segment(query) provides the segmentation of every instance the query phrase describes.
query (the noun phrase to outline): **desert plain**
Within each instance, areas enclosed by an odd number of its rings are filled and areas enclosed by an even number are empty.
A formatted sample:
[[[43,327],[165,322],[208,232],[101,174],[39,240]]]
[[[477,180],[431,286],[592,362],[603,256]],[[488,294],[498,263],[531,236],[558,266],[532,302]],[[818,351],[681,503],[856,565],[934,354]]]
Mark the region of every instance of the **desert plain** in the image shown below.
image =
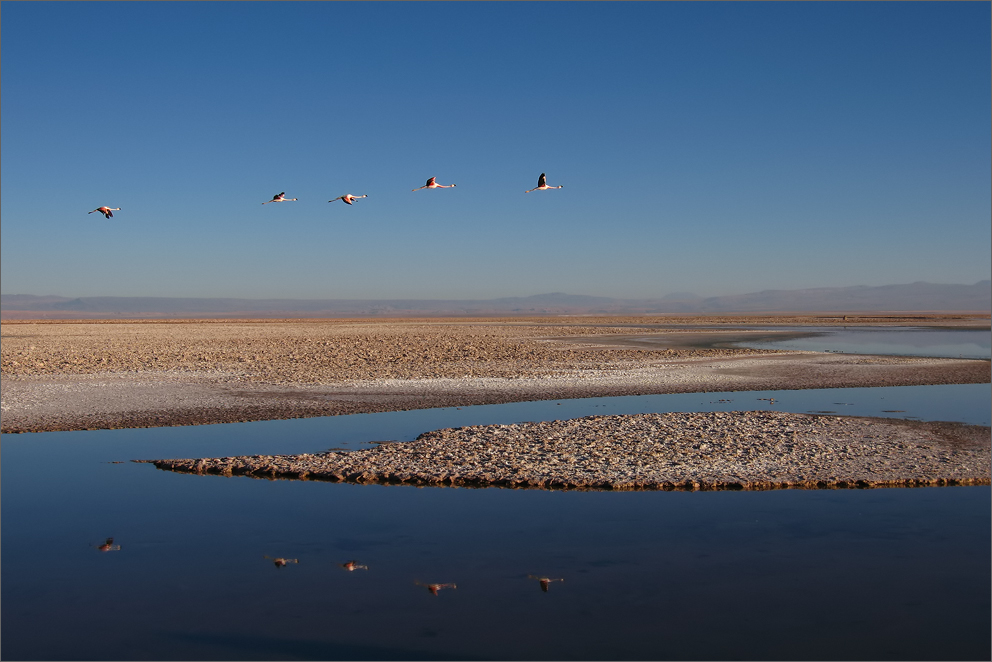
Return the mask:
[[[740,348],[732,343],[745,338],[767,338],[776,327],[863,326],[915,326],[989,328],[989,315],[804,314],[767,316],[466,318],[331,320],[245,320],[5,321],[2,325],[2,432],[9,433],[207,424],[584,397],[691,392],[983,383],[990,381],[989,360],[858,355]],[[921,425],[917,437],[955,452],[968,451],[967,469],[940,474],[920,470],[904,477],[883,471],[885,481],[988,483],[988,428],[945,431]],[[742,463],[721,479],[728,485],[803,483],[800,459],[770,477]],[[925,466],[905,459],[907,427],[861,418],[859,438],[889,438],[906,466]],[[712,428],[713,439],[745,438],[757,444],[766,432],[734,428],[742,421],[758,421],[741,413]],[[611,485],[599,474],[585,472],[579,484],[558,465],[554,480],[535,475],[528,484]],[[874,477],[846,465],[834,482],[846,484]],[[795,419],[774,424],[793,430],[822,430],[824,425]],[[355,480],[385,480],[396,471],[379,474],[365,466]],[[678,484],[680,477],[669,472],[651,479],[654,487]],[[498,485],[507,476],[497,471],[470,479]],[[412,471],[402,480],[438,482],[440,478]],[[584,438],[596,439],[595,420],[579,427]],[[635,473],[613,481],[616,485],[640,485]],[[466,447],[461,436],[451,434],[446,444]],[[948,459],[935,458],[932,467],[946,467]],[[604,428],[602,444],[617,436]],[[735,443],[736,459],[748,450]],[[852,436],[849,422],[837,428]],[[705,465],[708,454],[693,451]],[[572,447],[570,457],[587,457]],[[612,429],[624,422],[601,422]],[[791,457],[804,457],[790,446]]]

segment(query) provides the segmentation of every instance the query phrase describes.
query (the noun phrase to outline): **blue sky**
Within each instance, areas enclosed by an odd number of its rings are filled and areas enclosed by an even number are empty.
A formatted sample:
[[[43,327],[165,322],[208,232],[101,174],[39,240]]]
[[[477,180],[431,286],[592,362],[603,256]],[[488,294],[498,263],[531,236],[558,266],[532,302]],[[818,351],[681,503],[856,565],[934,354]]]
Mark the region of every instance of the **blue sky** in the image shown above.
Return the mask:
[[[2,293],[10,294],[330,298],[484,298],[562,292],[636,298],[686,291],[706,296],[783,289],[914,282],[972,283],[990,276],[990,77],[990,3],[980,2],[634,2],[463,3],[231,2],[2,2],[2,110]],[[526,193],[542,171],[560,190]],[[457,188],[410,192],[432,176]],[[345,193],[370,196],[350,206],[326,201]],[[123,208],[110,220],[87,212],[101,205]],[[300,201],[261,205],[281,190]]]

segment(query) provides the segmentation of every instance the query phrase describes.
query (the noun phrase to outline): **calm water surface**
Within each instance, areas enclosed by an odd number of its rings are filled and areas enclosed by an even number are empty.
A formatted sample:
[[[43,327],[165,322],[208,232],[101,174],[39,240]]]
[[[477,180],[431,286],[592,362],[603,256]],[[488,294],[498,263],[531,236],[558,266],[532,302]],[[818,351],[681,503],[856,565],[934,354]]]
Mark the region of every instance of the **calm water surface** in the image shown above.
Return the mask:
[[[741,346],[763,349],[787,349],[843,353],[987,359],[992,355],[992,332],[985,330],[908,327],[856,327],[848,328],[826,327],[819,328],[801,327],[790,329],[780,327],[778,330],[811,333],[805,337],[777,341],[746,342],[736,343]]]
[[[374,440],[407,440],[439,427],[648,411],[773,409],[950,420],[989,425],[991,386],[981,385],[688,394],[543,402],[180,428],[4,435],[2,472],[2,658],[12,659],[988,659],[990,654],[990,490],[984,487],[768,492],[575,492],[374,486],[183,475],[123,461],[132,459],[314,451],[363,447]],[[544,593],[529,574],[563,578]],[[458,584],[434,596],[416,582]],[[277,569],[265,556],[298,558],[300,563]],[[111,535],[121,550],[102,553],[94,547]],[[370,569],[347,572],[337,564],[356,558]]]
[[[922,327],[825,327],[747,326],[729,328],[723,327],[701,326],[696,328],[714,332],[711,336],[701,334],[693,339],[695,347],[741,347],[761,349],[796,350],[839,353],[981,359],[992,359],[992,331],[985,329],[957,329]],[[655,346],[668,347],[672,340],[663,335],[626,336],[633,344],[648,348]],[[644,325],[642,327],[673,330],[670,325]],[[708,337],[714,337],[713,342],[707,342]]]

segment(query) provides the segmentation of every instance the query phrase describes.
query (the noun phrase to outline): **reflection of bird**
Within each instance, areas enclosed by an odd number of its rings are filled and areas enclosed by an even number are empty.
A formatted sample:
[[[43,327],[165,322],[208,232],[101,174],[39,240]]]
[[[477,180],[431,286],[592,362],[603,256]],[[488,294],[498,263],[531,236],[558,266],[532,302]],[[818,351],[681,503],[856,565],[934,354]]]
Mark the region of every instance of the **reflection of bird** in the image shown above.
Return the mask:
[[[416,191],[426,188],[434,189],[435,188],[444,188],[455,187],[455,184],[449,185],[441,185],[436,183],[436,177],[430,177],[424,186],[411,190]]]
[[[543,576],[528,575],[529,578],[538,580],[540,584],[542,592],[548,592],[550,583],[558,581],[564,581],[564,578],[551,578]]]
[[[110,208],[106,206],[102,206],[90,212],[88,212],[89,214],[97,212],[101,213],[108,219],[113,217],[112,211],[118,211],[122,208]]]
[[[339,200],[341,200],[348,205],[352,205],[354,200],[368,197],[367,195],[355,196],[350,194],[346,194],[332,200],[327,201],[332,202]]]
[[[272,200],[267,201],[262,203],[264,205],[273,202],[292,201],[296,201],[296,198],[289,199],[285,197],[285,191],[275,195]]]
[[[274,564],[277,568],[283,567],[290,563],[298,564],[299,563],[298,559],[291,559],[279,557],[271,557],[265,554],[264,558],[273,560]]]
[[[455,589],[457,588],[456,584],[452,583],[439,583],[425,584],[416,580],[415,584],[417,585],[426,587],[434,596],[438,595],[439,590],[447,588]]]
[[[539,176],[538,185],[533,189],[524,192],[531,192],[537,190],[560,189],[564,187],[560,185],[558,186],[548,186],[546,182],[546,176],[544,172]]]
[[[360,564],[355,560],[352,560],[338,565],[350,572],[354,571],[358,569],[363,569],[368,570],[368,566]]]
[[[114,537],[108,537],[105,542],[97,547],[98,550],[102,552],[113,551],[119,551],[122,547],[118,544],[114,544]]]

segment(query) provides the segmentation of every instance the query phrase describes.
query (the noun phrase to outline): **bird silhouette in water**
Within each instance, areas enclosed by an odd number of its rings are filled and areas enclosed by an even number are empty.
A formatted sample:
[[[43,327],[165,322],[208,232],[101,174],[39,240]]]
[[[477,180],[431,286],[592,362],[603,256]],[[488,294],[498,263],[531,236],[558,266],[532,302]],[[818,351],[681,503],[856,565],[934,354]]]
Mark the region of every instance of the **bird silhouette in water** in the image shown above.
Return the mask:
[[[118,551],[121,549],[121,545],[117,544],[114,544],[114,537],[108,537],[103,544],[97,546],[98,551],[104,552],[113,551]]]
[[[456,584],[452,583],[439,583],[425,584],[416,580],[415,584],[421,586],[426,587],[431,594],[437,596],[440,590],[449,588],[453,589],[457,588]]]
[[[102,206],[87,213],[90,214],[98,212],[101,213],[108,219],[113,217],[113,211],[118,211],[122,208],[110,208],[106,206]]]
[[[265,554],[264,558],[273,560],[274,565],[278,568],[284,567],[290,563],[297,564],[299,563],[298,559],[293,559],[278,557],[271,557]]]
[[[564,187],[560,185],[558,186],[548,186],[546,182],[546,177],[545,173],[541,173],[538,180],[538,186],[525,192],[531,192],[537,190],[560,189]]]
[[[339,200],[341,200],[348,205],[352,205],[354,200],[369,197],[366,195],[356,196],[348,194],[345,194],[327,202],[333,202]]]
[[[351,560],[346,562],[338,565],[343,568],[350,572],[360,569],[368,570],[368,566],[360,564],[355,560]]]
[[[277,193],[271,200],[261,203],[264,205],[272,202],[295,201],[298,199],[294,198],[290,199],[285,197],[285,192]]]
[[[414,191],[418,191],[427,188],[431,189],[440,188],[446,188],[455,187],[455,184],[449,185],[441,185],[436,183],[436,177],[430,177],[424,186],[411,190]]]
[[[548,592],[549,590],[550,583],[558,581],[564,581],[564,578],[551,578],[543,576],[528,575],[529,578],[538,580],[540,584],[541,590],[544,592]]]

